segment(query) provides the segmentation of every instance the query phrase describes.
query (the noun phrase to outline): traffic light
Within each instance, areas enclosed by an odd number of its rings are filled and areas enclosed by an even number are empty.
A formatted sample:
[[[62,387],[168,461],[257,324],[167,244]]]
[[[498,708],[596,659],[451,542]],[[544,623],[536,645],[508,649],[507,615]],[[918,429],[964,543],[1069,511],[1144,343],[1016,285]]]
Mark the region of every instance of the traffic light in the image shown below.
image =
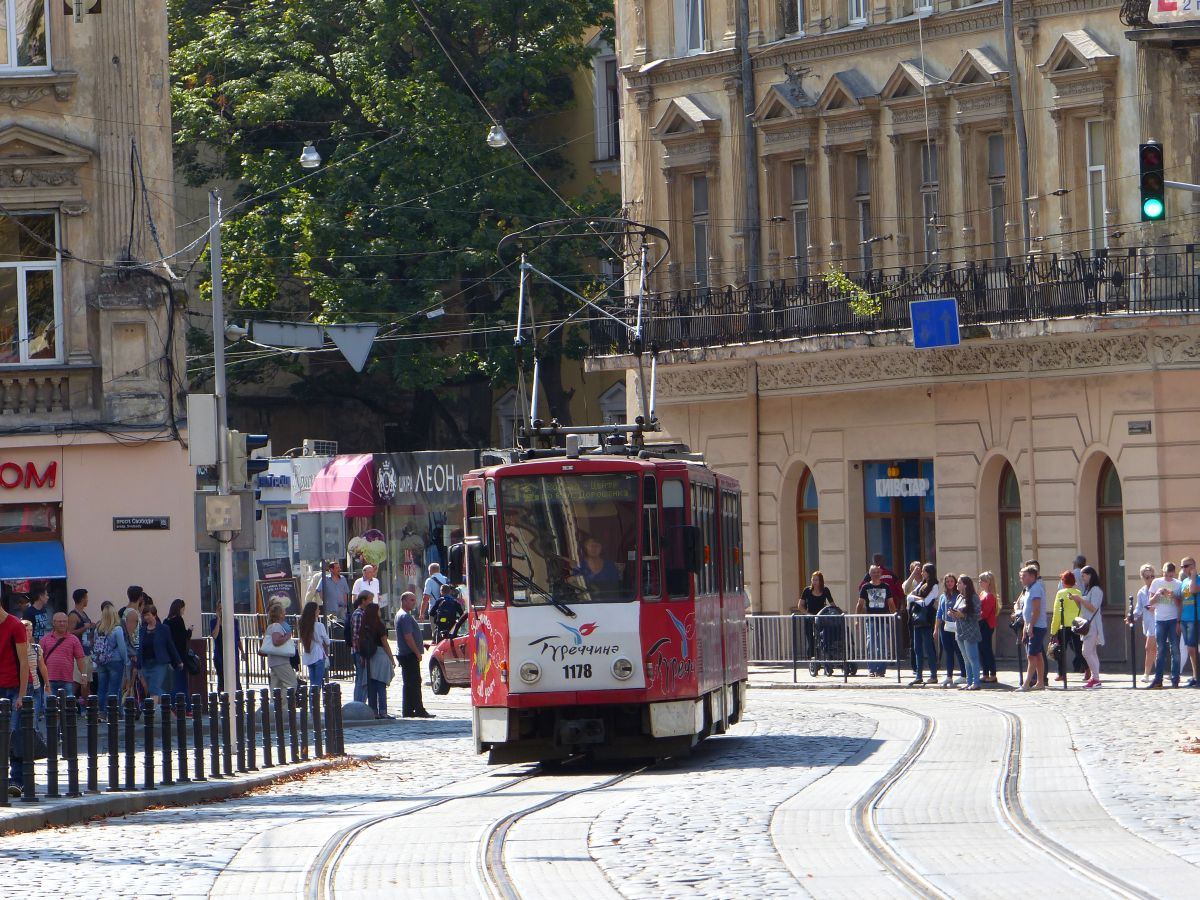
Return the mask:
[[[228,455],[231,488],[235,490],[246,488],[254,475],[267,471],[270,463],[269,459],[252,459],[248,455],[256,450],[263,448],[269,443],[269,436],[261,434],[245,434],[231,429],[228,433]]]
[[[1163,146],[1159,143],[1152,141],[1139,145],[1139,179],[1141,203],[1141,221],[1162,221],[1165,217],[1165,174]]]

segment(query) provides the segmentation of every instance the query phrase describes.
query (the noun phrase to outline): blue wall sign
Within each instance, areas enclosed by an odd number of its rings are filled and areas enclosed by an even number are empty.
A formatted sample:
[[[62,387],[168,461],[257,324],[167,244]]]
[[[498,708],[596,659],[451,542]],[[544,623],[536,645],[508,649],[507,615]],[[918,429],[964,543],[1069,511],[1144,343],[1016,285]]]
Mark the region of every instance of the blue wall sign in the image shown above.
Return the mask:
[[[925,349],[958,345],[960,341],[959,321],[956,301],[953,297],[916,301],[909,303],[914,345],[915,349]]]

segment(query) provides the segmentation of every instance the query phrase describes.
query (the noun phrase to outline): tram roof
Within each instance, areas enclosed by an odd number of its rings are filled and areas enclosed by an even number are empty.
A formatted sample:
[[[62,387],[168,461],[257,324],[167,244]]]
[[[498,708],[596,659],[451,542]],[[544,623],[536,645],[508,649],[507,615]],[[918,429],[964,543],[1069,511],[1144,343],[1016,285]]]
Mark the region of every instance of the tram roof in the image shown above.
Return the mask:
[[[498,465],[472,470],[470,475],[477,477],[510,477],[516,475],[560,474],[565,471],[577,473],[659,471],[697,471],[714,472],[705,462],[679,458],[654,456],[647,458],[622,454],[585,454],[578,457],[554,456]]]

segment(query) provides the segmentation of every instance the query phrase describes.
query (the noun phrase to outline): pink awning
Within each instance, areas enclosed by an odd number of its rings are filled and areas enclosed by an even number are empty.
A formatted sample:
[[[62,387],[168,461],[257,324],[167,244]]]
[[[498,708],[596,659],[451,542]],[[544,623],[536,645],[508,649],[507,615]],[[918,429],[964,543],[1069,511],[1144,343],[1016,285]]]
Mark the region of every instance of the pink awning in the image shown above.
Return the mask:
[[[374,486],[373,456],[369,454],[336,457],[319,471],[314,480],[309,495],[308,507],[310,511],[336,511],[348,516],[366,517],[375,514],[377,507]]]

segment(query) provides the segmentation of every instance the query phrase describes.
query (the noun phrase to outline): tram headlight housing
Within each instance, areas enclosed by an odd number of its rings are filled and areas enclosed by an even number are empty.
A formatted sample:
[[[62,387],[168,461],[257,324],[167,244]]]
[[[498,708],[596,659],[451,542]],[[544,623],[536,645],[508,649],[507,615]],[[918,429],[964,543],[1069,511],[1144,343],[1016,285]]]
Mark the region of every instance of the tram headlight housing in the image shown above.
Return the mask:
[[[627,680],[634,674],[634,665],[628,658],[620,657],[614,661],[612,668],[612,672],[615,678],[622,681]]]
[[[541,675],[541,670],[537,663],[532,661],[526,661],[520,666],[519,675],[522,681],[528,684],[532,684],[538,681]]]

